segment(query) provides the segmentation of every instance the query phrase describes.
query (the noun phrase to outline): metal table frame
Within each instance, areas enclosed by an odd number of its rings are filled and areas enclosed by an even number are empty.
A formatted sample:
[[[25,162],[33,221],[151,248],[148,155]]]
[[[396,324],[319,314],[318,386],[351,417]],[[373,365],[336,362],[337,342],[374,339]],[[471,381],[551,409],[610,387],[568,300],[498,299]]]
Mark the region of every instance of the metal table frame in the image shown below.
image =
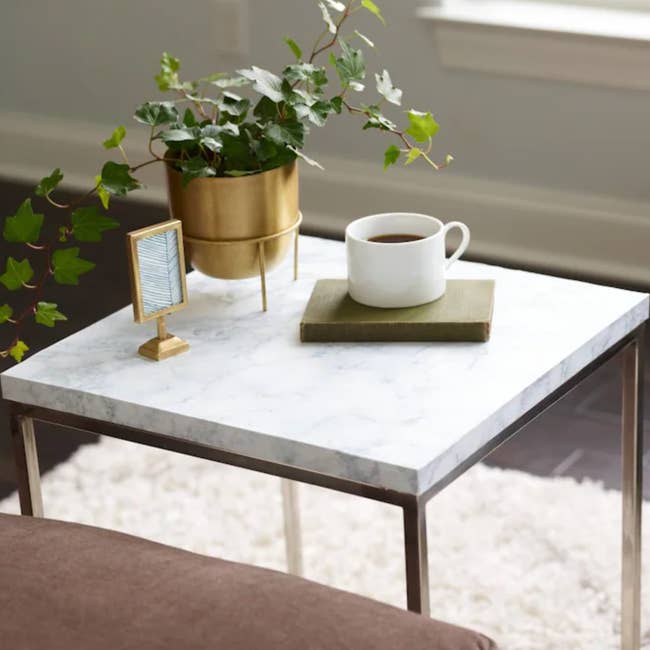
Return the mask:
[[[408,610],[429,615],[429,585],[425,507],[428,501],[450,483],[533,420],[611,358],[620,353],[622,364],[622,557],[621,650],[640,650],[642,460],[643,454],[643,413],[642,409],[644,324],[610,348],[481,448],[444,479],[419,495],[395,491],[239,454],[130,427],[21,403],[10,402],[10,416],[21,510],[24,515],[43,516],[43,509],[37,453],[33,422],[40,421],[147,445],[277,476],[283,479],[282,487],[288,566],[291,573],[301,574],[302,566],[299,515],[295,481],[311,484],[399,506],[403,509],[405,557]]]

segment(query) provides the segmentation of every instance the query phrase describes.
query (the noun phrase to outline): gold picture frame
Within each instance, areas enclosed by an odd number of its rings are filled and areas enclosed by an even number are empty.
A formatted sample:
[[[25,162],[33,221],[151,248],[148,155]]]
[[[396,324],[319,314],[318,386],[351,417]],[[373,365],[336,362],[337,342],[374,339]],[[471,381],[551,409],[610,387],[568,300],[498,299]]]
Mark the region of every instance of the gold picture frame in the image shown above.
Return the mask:
[[[186,307],[188,303],[183,242],[182,225],[179,220],[171,220],[127,233],[127,250],[131,283],[131,289],[135,322],[142,323],[158,318],[160,316],[168,315]],[[146,313],[144,305],[141,279],[140,274],[140,261],[138,253],[138,242],[143,239],[168,232],[173,230],[177,232],[178,262],[182,296],[182,301],[169,307],[165,307],[155,312]]]
[[[187,307],[188,299],[182,229],[181,221],[169,220],[164,222],[127,233],[127,248],[134,318],[137,323],[143,323],[157,319],[158,336],[148,341],[139,348],[139,354],[158,361],[185,351],[190,347],[187,342],[167,332],[165,317]],[[155,249],[148,251],[141,250],[141,245],[145,240],[171,232],[175,233],[174,255],[163,260],[166,266],[163,270],[162,284],[169,283],[169,305],[164,301],[160,293],[161,257]],[[169,250],[169,238],[162,241],[158,238],[153,247],[162,243],[163,254]],[[143,281],[143,273],[148,273],[152,286],[148,288]],[[171,269],[177,270],[179,277],[172,280]],[[174,299],[173,294],[180,292],[180,296]],[[148,256],[141,259],[141,252]]]

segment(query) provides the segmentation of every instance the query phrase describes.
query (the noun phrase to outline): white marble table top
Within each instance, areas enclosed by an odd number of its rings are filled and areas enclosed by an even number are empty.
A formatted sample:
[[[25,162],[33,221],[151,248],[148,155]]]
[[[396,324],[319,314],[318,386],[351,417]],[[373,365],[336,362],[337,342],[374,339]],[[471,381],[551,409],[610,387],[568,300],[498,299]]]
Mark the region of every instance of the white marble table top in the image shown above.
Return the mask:
[[[269,312],[260,311],[259,279],[224,282],[193,273],[188,278],[191,305],[168,319],[169,330],[190,342],[190,352],[157,364],[137,355],[137,347],[154,334],[155,324],[135,325],[130,306],[37,354],[1,375],[3,398],[199,442],[225,450],[412,494],[423,493],[575,374],[648,318],[648,295],[480,264],[459,262],[453,267],[451,277],[496,279],[496,296],[492,338],[486,343],[300,344],[298,324],[316,278],[345,276],[344,247],[341,243],[305,237],[301,241],[300,281],[293,283],[290,259],[268,276]]]

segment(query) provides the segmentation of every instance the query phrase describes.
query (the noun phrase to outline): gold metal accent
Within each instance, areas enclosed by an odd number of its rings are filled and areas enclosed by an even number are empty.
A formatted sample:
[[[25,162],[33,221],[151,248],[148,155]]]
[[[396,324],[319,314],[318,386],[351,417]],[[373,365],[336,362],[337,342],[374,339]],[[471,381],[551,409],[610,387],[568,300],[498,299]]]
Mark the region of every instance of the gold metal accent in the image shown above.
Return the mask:
[[[138,351],[141,355],[156,361],[160,361],[179,354],[188,350],[190,346],[186,341],[174,335],[167,332],[166,324],[164,316],[159,316],[157,320],[157,330],[158,336],[148,341],[140,347]]]
[[[181,173],[167,165],[166,169],[171,217],[182,220],[187,256],[192,266],[206,275],[224,279],[241,279],[259,275],[259,239],[267,237],[264,251],[267,270],[271,270],[284,258],[292,243],[290,234],[299,210],[298,165],[293,161],[285,166],[258,174],[234,178],[198,178],[183,188]],[[212,244],[228,241],[229,246],[216,251]]]
[[[135,322],[142,323],[157,319],[157,337],[151,339],[141,346],[138,351],[142,356],[158,361],[177,355],[189,349],[189,344],[178,337],[168,333],[166,327],[165,316],[185,308],[188,303],[188,295],[186,279],[182,228],[180,220],[170,220],[165,222],[127,233],[127,251],[128,255],[132,297]],[[178,258],[182,297],[181,302],[149,314],[145,314],[140,275],[140,264],[137,246],[138,241],[152,236],[171,231],[175,230],[177,234]]]
[[[266,277],[266,272],[265,251],[264,242],[260,241],[258,244],[258,251],[260,274],[261,281],[262,299],[263,311],[267,311]]]
[[[241,245],[243,242],[253,244],[257,244],[257,255],[259,271],[261,282],[262,299],[263,311],[267,311],[266,273],[267,267],[267,243],[290,233],[294,231],[294,280],[298,280],[298,274],[299,228],[303,219],[303,214],[299,211],[298,216],[294,224],[277,233],[243,240],[230,240],[210,241],[184,236],[185,243],[195,244],[197,243],[203,246],[224,247],[236,245]]]
[[[642,328],[634,341],[623,350],[622,359],[622,460],[623,464],[622,500],[623,514],[622,537],[621,632],[621,650],[639,650],[641,642],[641,534],[643,467],[643,418],[642,414],[643,376],[643,351],[644,337]]]
[[[143,323],[180,310],[186,307],[188,303],[188,296],[186,280],[184,249],[182,245],[183,236],[181,222],[177,220],[168,220],[168,221],[127,233],[127,251],[128,257],[135,322]],[[176,229],[177,233],[179,268],[181,280],[182,301],[177,304],[150,314],[145,314],[144,310],[141,284],[140,279],[140,266],[137,249],[137,242],[142,239],[166,232]]]

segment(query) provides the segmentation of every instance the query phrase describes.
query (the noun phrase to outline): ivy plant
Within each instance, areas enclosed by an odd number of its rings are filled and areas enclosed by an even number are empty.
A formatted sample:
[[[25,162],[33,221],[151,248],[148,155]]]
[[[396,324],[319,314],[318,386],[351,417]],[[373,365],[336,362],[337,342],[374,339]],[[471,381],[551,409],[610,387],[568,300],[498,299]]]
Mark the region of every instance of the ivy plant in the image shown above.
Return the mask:
[[[185,185],[196,177],[235,177],[254,174],[279,167],[299,157],[312,165],[321,166],[304,153],[306,139],[312,127],[324,127],[331,117],[345,112],[361,117],[363,130],[376,130],[392,136],[394,140],[384,152],[383,160],[385,169],[402,160],[407,166],[420,158],[437,171],[451,162],[451,155],[439,164],[431,158],[432,142],[440,127],[430,111],[406,110],[406,125],[401,127],[384,113],[387,106],[401,107],[403,94],[394,84],[387,70],[375,73],[373,93],[364,92],[370,83],[364,51],[375,46],[359,29],[348,30],[349,19],[358,12],[368,12],[384,24],[381,9],[371,0],[319,0],[318,5],[325,27],[310,50],[306,51],[292,38],[284,38],[294,60],[277,73],[255,66],[239,70],[235,74],[215,73],[194,81],[183,80],[180,76],[180,61],[166,52],[162,58],[160,71],[155,78],[159,89],[172,95],[171,100],[147,102],[138,108],[134,119],[150,127],[149,151],[158,160],[165,160],[182,173]],[[121,126],[110,141],[117,145],[125,132]],[[161,143],[165,153],[156,155],[152,146]]]
[[[135,112],[134,119],[149,129],[148,158],[134,165],[124,151],[125,127],[119,125],[103,143],[105,149],[118,151],[121,161],[107,160],[87,193],[71,203],[61,203],[52,196],[64,177],[58,168],[40,181],[34,192],[63,214],[55,238],[42,237],[44,215],[33,211],[29,197],[4,221],[3,237],[8,243],[23,245],[24,256],[8,256],[0,270],[0,282],[10,293],[27,291],[26,306],[18,310],[13,303],[0,304],[0,322],[13,326],[13,334],[0,354],[20,362],[29,348],[21,336],[21,329],[29,319],[50,328],[67,318],[57,304],[45,300],[48,282],[76,286],[80,277],[94,268],[94,263],[81,257],[78,243],[100,242],[104,232],[119,227],[118,222],[107,214],[111,196],[122,197],[141,186],[136,174],[142,167],[163,161],[181,172],[184,185],[197,178],[246,176],[274,169],[299,158],[311,165],[321,166],[304,153],[306,139],[312,127],[323,127],[334,117],[346,113],[361,118],[361,127],[393,138],[383,153],[384,170],[400,162],[407,166],[419,159],[437,171],[447,166],[453,158],[448,154],[443,162],[435,162],[431,155],[433,140],[440,129],[431,111],[402,110],[403,127],[385,109],[401,110],[403,95],[385,68],[371,77],[367,71],[365,51],[375,46],[369,37],[349,26],[351,17],[363,12],[386,24],[380,9],[372,0],[317,0],[316,5],[323,23],[322,31],[310,49],[305,51],[295,38],[284,39],[292,60],[278,73],[254,66],[230,74],[218,72],[190,82],[180,78],[180,60],[164,52],[155,81],[160,91],[171,93],[169,100],[144,102]]]

